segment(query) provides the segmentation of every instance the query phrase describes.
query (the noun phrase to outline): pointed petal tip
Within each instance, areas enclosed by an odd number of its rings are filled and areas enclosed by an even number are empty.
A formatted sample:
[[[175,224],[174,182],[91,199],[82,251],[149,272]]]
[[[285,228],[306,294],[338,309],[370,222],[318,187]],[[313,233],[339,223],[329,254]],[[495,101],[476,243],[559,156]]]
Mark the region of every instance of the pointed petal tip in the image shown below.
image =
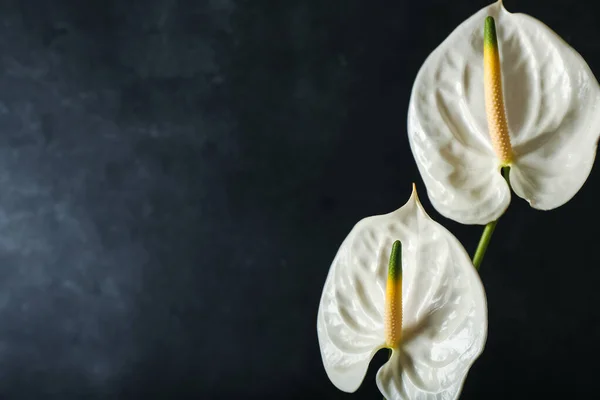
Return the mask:
[[[412,192],[410,197],[406,205],[410,205],[409,204],[413,207],[415,207],[414,210],[425,215],[425,216],[429,216],[428,215],[423,206],[420,200],[417,190],[416,183],[412,182]]]
[[[494,4],[500,9],[501,13],[502,11],[505,12],[510,13],[505,7],[503,3],[503,0],[499,0]]]
[[[411,198],[415,198],[413,199],[418,200],[418,195],[417,191],[416,184],[414,181],[412,184],[412,189]]]
[[[413,202],[419,206],[419,208],[422,208],[422,204],[421,204],[417,190],[416,183],[413,182],[412,185],[412,192],[409,201]]]

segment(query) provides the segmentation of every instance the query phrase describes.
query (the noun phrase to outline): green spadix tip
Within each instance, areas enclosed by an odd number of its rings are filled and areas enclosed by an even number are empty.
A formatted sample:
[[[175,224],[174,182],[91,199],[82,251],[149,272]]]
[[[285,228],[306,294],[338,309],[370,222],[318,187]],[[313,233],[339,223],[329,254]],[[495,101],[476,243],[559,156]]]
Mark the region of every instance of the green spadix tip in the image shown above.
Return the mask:
[[[497,45],[497,41],[495,21],[493,17],[489,16],[485,18],[484,31],[484,45],[496,47]]]
[[[398,239],[393,243],[390,258],[388,273],[390,279],[395,280],[399,279],[402,275],[402,246],[400,241]]]

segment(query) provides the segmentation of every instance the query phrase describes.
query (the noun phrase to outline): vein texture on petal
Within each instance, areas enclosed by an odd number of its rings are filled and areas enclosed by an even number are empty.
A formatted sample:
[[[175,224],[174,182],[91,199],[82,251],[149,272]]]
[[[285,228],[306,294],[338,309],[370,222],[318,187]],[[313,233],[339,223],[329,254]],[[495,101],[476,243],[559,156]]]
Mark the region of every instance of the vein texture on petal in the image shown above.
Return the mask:
[[[414,399],[428,392],[451,398],[459,393],[469,368],[482,351],[487,335],[487,313],[485,296],[481,282],[466,252],[454,236],[428,216],[414,193],[408,203],[392,213],[366,218],[355,226],[341,245],[329,271],[319,308],[317,328],[324,366],[330,379],[340,389],[349,392],[355,391],[363,380],[370,361],[376,351],[385,346],[385,292],[388,281],[389,254],[395,241],[402,242],[402,334],[398,345],[394,351],[403,362],[385,373],[387,378],[378,383],[382,392],[391,398]]]
[[[479,11],[455,29],[443,43],[430,54],[417,75],[410,100],[408,122],[409,142],[432,204],[442,215],[465,224],[486,224],[502,215],[510,202],[510,191],[500,173],[500,161],[495,158],[486,118],[483,83],[483,22],[489,15],[495,19],[506,119],[513,151],[510,180],[515,193],[540,210],[556,208],[571,199],[583,185],[591,170],[600,133],[600,86],[582,57],[545,25],[531,16],[510,13],[498,2]]]

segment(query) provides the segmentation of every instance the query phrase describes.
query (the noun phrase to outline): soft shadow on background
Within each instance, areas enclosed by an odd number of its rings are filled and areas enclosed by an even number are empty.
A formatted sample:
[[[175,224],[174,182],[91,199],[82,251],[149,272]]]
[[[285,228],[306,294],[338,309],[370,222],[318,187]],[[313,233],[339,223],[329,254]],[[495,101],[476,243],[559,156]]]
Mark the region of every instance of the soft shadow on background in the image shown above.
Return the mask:
[[[488,3],[484,1],[360,1],[140,0],[130,1],[0,1],[0,377],[0,395],[3,399],[108,398],[299,399],[313,398],[380,399],[373,377],[385,354],[377,356],[362,387],[353,396],[338,391],[327,379],[321,363],[315,328],[318,303],[329,265],[346,234],[360,218],[397,209],[407,200],[414,180],[427,211],[455,234],[472,253],[482,230],[449,222],[432,209],[410,152],[406,132],[406,112],[412,83],[426,56],[460,23]],[[597,390],[596,371],[586,365],[600,357],[600,267],[595,225],[600,197],[597,166],[584,187],[570,203],[549,213],[534,211],[517,198],[499,224],[481,271],[489,302],[489,335],[486,349],[467,377],[462,399],[527,398],[534,394],[549,398],[580,397]],[[597,76],[600,68],[600,27],[586,2],[505,0],[508,11],[528,13],[545,22],[583,55]]]

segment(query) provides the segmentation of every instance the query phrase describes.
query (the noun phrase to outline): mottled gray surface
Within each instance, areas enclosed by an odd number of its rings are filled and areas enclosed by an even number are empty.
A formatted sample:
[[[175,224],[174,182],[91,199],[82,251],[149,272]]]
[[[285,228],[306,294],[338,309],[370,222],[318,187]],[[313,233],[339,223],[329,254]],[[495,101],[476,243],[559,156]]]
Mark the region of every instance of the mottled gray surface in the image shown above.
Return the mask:
[[[216,0],[184,1],[152,0],[120,1],[0,1],[0,361],[0,399],[167,398],[240,399],[379,398],[372,376],[385,357],[378,354],[362,388],[353,397],[337,391],[324,375],[314,327],[318,301],[330,261],[346,233],[360,217],[393,210],[407,199],[412,181],[421,185],[404,132],[408,97],[414,76],[426,56],[456,25],[487,2],[305,1]],[[567,388],[575,398],[595,388],[594,369],[578,369],[577,365],[599,355],[599,263],[595,235],[587,235],[580,227],[598,219],[598,180],[595,171],[581,193],[571,203],[551,213],[535,212],[517,200],[499,226],[482,271],[490,308],[490,332],[487,348],[468,378],[463,398],[530,398],[530,393],[552,396]],[[506,1],[507,8],[535,14],[578,48],[595,72],[600,70],[599,28],[584,3]],[[480,230],[451,223],[433,211],[423,193],[425,206],[473,250]]]
[[[236,123],[225,105],[217,105],[222,78],[213,45],[218,32],[226,33],[233,6],[220,2],[198,6],[191,15],[175,2],[146,2],[84,6],[75,2],[37,2],[37,7],[9,5],[1,9],[0,42],[0,240],[0,393],[9,398],[75,398],[79,396],[179,390],[209,393],[224,371],[204,368],[218,344],[207,343],[220,337],[217,331],[233,325],[231,305],[206,294],[232,285],[229,251],[214,251],[223,247],[237,229],[234,217],[228,213],[227,188],[232,184],[224,179],[239,150],[232,135]]]

